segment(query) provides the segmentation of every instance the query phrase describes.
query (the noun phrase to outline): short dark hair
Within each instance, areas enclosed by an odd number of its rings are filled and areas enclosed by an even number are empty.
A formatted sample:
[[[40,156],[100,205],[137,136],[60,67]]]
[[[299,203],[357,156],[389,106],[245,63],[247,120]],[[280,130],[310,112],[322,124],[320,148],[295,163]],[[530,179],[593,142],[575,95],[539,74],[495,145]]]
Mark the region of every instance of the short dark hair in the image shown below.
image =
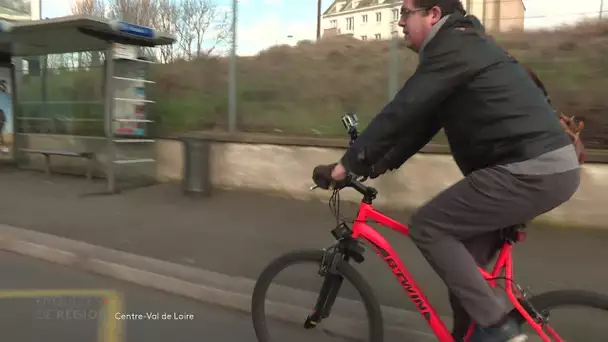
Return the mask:
[[[438,6],[441,10],[443,16],[457,12],[459,12],[464,15],[466,12],[460,0],[413,0],[414,6],[419,8],[430,9],[435,6]]]

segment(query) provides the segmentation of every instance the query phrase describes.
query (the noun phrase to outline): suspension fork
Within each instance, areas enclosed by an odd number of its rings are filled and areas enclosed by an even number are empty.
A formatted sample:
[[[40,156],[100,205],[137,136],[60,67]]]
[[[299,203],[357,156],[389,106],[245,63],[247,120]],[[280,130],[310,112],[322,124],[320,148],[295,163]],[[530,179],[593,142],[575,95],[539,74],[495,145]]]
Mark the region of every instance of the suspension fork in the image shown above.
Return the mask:
[[[332,230],[332,234],[338,241],[331,247],[324,250],[324,256],[319,268],[318,274],[324,278],[324,280],[312,314],[308,316],[304,324],[305,329],[309,329],[313,328],[324,319],[329,317],[330,314],[344,279],[338,269],[341,262],[348,262],[352,259],[359,263],[365,261],[362,254],[364,250],[351,236],[352,232],[344,223]]]
[[[308,316],[303,326],[307,329],[313,328],[324,319],[328,317],[335,302],[335,300],[343,282],[343,277],[337,270],[338,263],[342,260],[347,260],[348,257],[344,255],[339,251],[333,250],[335,251],[326,251],[324,259],[320,266],[319,273],[324,279],[319,295],[312,314]]]

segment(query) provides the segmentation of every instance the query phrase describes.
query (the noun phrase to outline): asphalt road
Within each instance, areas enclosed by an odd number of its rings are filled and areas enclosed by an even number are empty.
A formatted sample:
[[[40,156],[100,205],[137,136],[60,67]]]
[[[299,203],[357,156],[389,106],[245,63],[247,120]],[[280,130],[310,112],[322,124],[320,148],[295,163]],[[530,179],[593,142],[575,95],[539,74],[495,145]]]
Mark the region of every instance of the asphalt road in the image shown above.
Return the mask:
[[[0,330],[2,334],[2,341],[37,342],[59,341],[64,342],[187,342],[191,341],[230,342],[256,342],[249,314],[218,308],[185,298],[106,278],[38,260],[3,252],[0,255],[0,294],[2,302],[0,306]],[[309,342],[311,335],[285,323],[280,328],[286,341]],[[343,339],[325,336],[314,341],[335,342]],[[114,333],[102,334],[114,326]],[[112,293],[118,294],[118,299],[112,297]]]
[[[175,341],[256,342],[249,314],[208,305],[182,297],[95,275],[39,260],[0,251],[0,271],[4,276],[0,278],[0,329],[3,341],[36,342],[51,341],[74,342],[90,341],[101,342],[148,342]],[[555,326],[566,340],[597,342],[606,341],[608,315],[598,315],[594,312],[566,312],[559,313]],[[346,341],[341,338],[320,333],[308,333],[291,324],[274,322],[272,327],[280,337],[277,341],[304,342],[312,341],[327,342]],[[387,342],[397,342],[388,335]]]
[[[106,247],[227,274],[255,279],[269,262],[280,254],[296,249],[326,247],[333,242],[329,231],[336,223],[325,202],[301,201],[241,191],[215,191],[211,198],[193,199],[183,196],[178,185],[167,184],[130,191],[117,196],[89,196],[104,186],[103,182],[87,182],[79,178],[56,176],[49,180],[39,173],[22,172],[3,170],[0,185],[4,195],[0,197],[0,221],[6,224],[100,245]],[[542,227],[534,225],[528,228],[528,240],[514,248],[516,281],[534,294],[557,289],[584,289],[608,294],[608,269],[604,266],[608,257],[608,230],[594,230]],[[382,227],[380,231],[389,240],[440,315],[450,315],[445,287],[409,239]],[[371,253],[367,251],[365,263],[356,267],[371,284],[382,305],[413,310],[413,306],[386,265]],[[309,284],[307,280],[315,274],[313,268],[306,268],[307,273],[284,278],[286,285],[312,290],[319,283]],[[343,203],[341,213],[351,219],[355,213],[355,206]],[[400,221],[407,222],[407,212],[386,212]]]

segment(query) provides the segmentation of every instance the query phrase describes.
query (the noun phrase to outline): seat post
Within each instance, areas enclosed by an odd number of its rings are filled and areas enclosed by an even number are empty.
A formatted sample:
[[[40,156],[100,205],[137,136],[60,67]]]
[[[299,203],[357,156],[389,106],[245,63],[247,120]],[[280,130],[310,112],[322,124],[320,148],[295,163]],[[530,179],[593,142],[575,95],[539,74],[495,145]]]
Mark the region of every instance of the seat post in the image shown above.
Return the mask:
[[[504,228],[501,232],[502,238],[506,242],[512,244],[525,241],[526,235],[524,231],[526,227],[526,223],[522,224],[518,224]]]

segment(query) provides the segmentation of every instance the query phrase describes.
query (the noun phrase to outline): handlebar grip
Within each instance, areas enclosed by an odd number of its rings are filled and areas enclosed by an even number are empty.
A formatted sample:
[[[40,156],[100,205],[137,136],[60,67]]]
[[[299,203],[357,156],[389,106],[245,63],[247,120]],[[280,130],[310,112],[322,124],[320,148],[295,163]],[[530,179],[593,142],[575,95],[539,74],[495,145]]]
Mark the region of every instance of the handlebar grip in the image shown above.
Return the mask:
[[[319,165],[314,168],[313,173],[313,177],[312,175],[313,180],[317,186],[323,189],[328,189],[331,185],[332,181],[331,177],[331,173],[336,164],[336,163],[328,165]]]

